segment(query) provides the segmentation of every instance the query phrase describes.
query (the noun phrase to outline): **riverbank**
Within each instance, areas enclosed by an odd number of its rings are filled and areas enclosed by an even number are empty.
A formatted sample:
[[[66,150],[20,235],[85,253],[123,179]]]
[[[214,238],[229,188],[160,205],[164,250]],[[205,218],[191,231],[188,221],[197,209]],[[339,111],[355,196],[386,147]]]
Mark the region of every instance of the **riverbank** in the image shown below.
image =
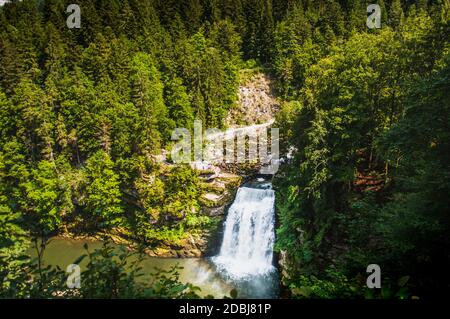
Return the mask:
[[[140,227],[140,235],[130,229],[136,229],[132,224],[133,220],[129,221],[127,225],[110,229],[105,231],[84,234],[83,221],[70,225],[63,226],[61,232],[57,235],[70,239],[81,239],[108,240],[134,249],[139,246],[144,246],[144,250],[148,256],[170,258],[193,258],[213,255],[217,251],[221,238],[223,224],[227,209],[235,198],[237,189],[259,171],[261,166],[256,163],[223,163],[208,165],[204,163],[194,163],[190,165],[198,179],[196,186],[200,191],[197,197],[190,202],[194,203],[173,217],[166,213],[167,217],[175,220],[165,222],[160,218],[158,209],[153,206],[150,201],[144,203],[140,198],[151,198],[150,194],[158,193],[158,183],[164,183],[170,175],[178,166],[169,159],[168,151],[164,151],[154,158],[158,167],[157,173],[147,174],[142,177],[142,183],[138,189],[131,188],[125,191],[126,197],[125,203],[131,206],[133,210],[146,212],[146,227]],[[274,123],[274,115],[278,109],[279,101],[274,97],[271,79],[265,74],[258,71],[252,72],[241,72],[241,81],[238,93],[238,102],[235,108],[230,110],[226,122],[227,129],[224,139],[234,139],[236,134],[250,134],[258,130],[266,130]],[[186,219],[186,215],[196,219],[195,223],[202,223],[201,226],[171,230],[169,234],[164,230],[164,224],[176,223],[182,219]],[[148,236],[144,231],[155,227],[155,233]],[[154,225],[152,219],[160,219],[161,225]],[[164,198],[166,190],[162,189],[161,193]],[[157,233],[161,231],[165,232],[165,236]]]
[[[139,281],[148,281],[152,274],[159,270],[168,271],[174,267],[181,267],[179,271],[181,282],[194,285],[201,288],[200,296],[213,296],[218,299],[229,295],[232,290],[236,290],[240,298],[277,298],[279,293],[279,278],[276,263],[272,261],[274,238],[274,195],[270,181],[259,178],[255,178],[241,185],[228,211],[224,225],[224,231],[218,242],[221,249],[209,257],[174,258],[157,256],[153,257],[147,253],[139,261],[143,277],[139,277]],[[86,247],[90,253],[102,247],[106,237],[100,238],[96,236],[75,238],[54,237],[47,244],[42,260],[44,265],[65,268],[86,253]],[[81,261],[80,266],[82,271],[86,270],[88,259]],[[130,262],[136,260],[137,256],[132,253]],[[36,251],[31,251],[31,255],[36,255]],[[119,239],[120,244],[125,243]],[[113,248],[118,245],[111,244]]]
[[[115,227],[107,231],[101,231],[90,233],[85,232],[72,225],[63,225],[60,232],[52,236],[56,238],[60,237],[69,240],[92,241],[108,241],[125,246],[133,250],[143,246],[143,250],[147,255],[152,257],[175,258],[198,258],[212,255],[216,252],[220,243],[221,229],[227,208],[233,201],[237,190],[246,176],[241,176],[236,174],[219,171],[218,175],[212,177],[210,171],[198,169],[196,171],[200,178],[202,192],[198,199],[200,206],[198,210],[198,215],[207,217],[209,221],[208,226],[200,230],[183,232],[183,236],[172,241],[166,239],[157,244],[152,245],[144,242],[135,236],[128,227]]]

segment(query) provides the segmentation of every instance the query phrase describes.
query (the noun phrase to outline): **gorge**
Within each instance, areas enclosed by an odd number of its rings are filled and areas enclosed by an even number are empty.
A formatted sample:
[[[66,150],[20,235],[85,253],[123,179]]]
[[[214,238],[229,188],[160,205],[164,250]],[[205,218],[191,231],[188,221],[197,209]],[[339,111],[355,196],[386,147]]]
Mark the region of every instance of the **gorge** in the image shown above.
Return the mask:
[[[224,226],[224,232],[219,252],[216,256],[200,258],[177,258],[145,257],[141,264],[144,274],[151,274],[157,269],[167,270],[177,265],[182,267],[180,271],[180,281],[191,283],[201,288],[200,294],[204,296],[211,295],[217,298],[229,295],[231,290],[235,289],[239,298],[274,298],[278,296],[279,279],[277,270],[274,265],[273,248],[275,237],[274,231],[275,217],[275,195],[270,183],[259,178],[246,183],[239,188],[233,204],[229,207]],[[65,238],[53,238],[47,246],[44,259],[46,264],[64,268],[78,257],[84,253],[84,244],[88,245],[90,250],[101,248],[102,242],[98,241],[72,240]],[[86,263],[80,263],[81,269],[85,267]]]
[[[271,163],[265,165],[257,164],[242,172],[241,167],[249,164],[245,162],[221,165],[216,162],[212,165],[205,162],[193,162],[192,168],[197,171],[205,185],[210,185],[202,196],[206,204],[202,209],[203,214],[218,215],[222,220],[223,227],[219,227],[211,234],[206,235],[199,239],[191,239],[175,245],[168,244],[164,246],[146,249],[147,255],[141,263],[144,274],[152,274],[156,268],[168,270],[177,265],[181,266],[180,273],[180,281],[187,283],[191,283],[201,288],[200,294],[204,296],[211,295],[218,298],[229,295],[234,288],[240,298],[274,298],[278,296],[279,279],[274,260],[273,248],[275,240],[275,193],[270,182],[271,174],[260,173],[270,168]],[[238,95],[239,99],[238,107],[229,118],[229,129],[222,133],[227,144],[236,137],[269,130],[274,123],[277,102],[271,93],[270,80],[266,74],[257,73],[241,84]],[[46,264],[64,268],[84,252],[83,246],[86,242],[91,249],[99,249],[102,245],[99,237],[88,239],[74,239],[67,237],[52,239],[46,248],[44,258]],[[160,165],[170,168],[178,165],[169,162],[164,155],[159,158]],[[118,245],[123,244],[130,246],[130,242],[126,242],[119,236],[109,236]],[[261,148],[260,139],[254,147]],[[262,117],[267,123],[258,124]],[[224,189],[218,190],[218,184],[223,185]],[[238,121],[245,125],[237,125]]]

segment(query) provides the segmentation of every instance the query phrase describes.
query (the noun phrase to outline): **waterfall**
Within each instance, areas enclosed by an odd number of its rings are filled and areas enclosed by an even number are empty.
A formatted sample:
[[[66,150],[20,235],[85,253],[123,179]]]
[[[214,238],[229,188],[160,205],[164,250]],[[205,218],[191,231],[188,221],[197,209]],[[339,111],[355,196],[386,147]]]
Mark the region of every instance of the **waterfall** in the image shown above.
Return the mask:
[[[225,224],[223,240],[219,255],[213,258],[214,263],[216,264],[219,270],[225,273],[234,279],[244,278],[249,276],[262,275],[270,272],[275,269],[272,263],[273,256],[274,232],[274,207],[275,195],[273,189],[260,189],[254,188],[242,187],[238,189],[236,198],[229,210]]]

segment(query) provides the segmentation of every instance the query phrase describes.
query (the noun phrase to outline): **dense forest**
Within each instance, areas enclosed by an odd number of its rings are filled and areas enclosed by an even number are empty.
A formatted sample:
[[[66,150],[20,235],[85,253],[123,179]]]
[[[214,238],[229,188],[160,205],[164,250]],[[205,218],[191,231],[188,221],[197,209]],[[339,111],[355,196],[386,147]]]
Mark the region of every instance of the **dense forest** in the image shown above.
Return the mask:
[[[280,88],[288,100],[279,116],[280,127],[290,127],[289,132],[285,132],[289,147],[294,147],[294,159],[277,178],[281,227],[278,231],[278,249],[287,252],[287,263],[291,264],[288,285],[297,296],[333,298],[359,295],[381,298],[436,297],[448,295],[449,281],[441,276],[449,266],[450,135],[449,2],[437,2],[427,6],[426,0],[406,6],[393,0],[385,17],[387,26],[378,31],[362,33],[338,28],[322,33],[325,46],[311,36],[295,33],[296,24],[309,23],[300,9],[290,18],[278,25],[274,35],[274,71],[280,79]],[[384,278],[382,290],[357,291],[365,282],[365,268],[370,264],[380,264]]]
[[[291,0],[80,0],[82,28],[68,29],[66,8],[73,0],[12,0],[0,9],[0,297],[55,297],[65,279],[61,270],[45,268],[26,254],[31,243],[44,248],[47,239],[62,232],[79,233],[119,232],[148,247],[165,240],[174,241],[212,226],[214,221],[199,212],[201,186],[196,172],[186,165],[168,170],[157,162],[158,155],[172,147],[171,132],[178,127],[193,128],[194,119],[201,119],[207,127],[224,128],[225,115],[235,107],[241,69],[262,69],[274,79],[276,94],[283,102],[276,119],[282,141],[282,155],[290,152],[294,155],[276,176],[278,227],[276,248],[285,266],[283,282],[291,298],[423,298],[443,295],[450,287],[446,272],[449,266],[450,148],[450,1],[377,1],[382,11],[382,29],[367,29],[367,1]],[[90,263],[83,280],[83,290],[68,297],[195,297],[195,287],[177,282],[177,272],[159,274],[148,288],[136,283],[137,269],[125,273],[126,252],[114,259],[116,252],[107,246],[101,251],[88,253]],[[370,264],[381,264],[385,284],[381,290],[365,290],[366,267]]]

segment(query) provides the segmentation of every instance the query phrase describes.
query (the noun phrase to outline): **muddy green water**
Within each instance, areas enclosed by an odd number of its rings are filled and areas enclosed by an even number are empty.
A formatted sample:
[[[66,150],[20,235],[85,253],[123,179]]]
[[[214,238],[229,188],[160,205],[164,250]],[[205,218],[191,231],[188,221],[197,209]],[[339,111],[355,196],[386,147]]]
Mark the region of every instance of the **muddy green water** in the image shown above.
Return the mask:
[[[222,298],[225,296],[230,296],[230,292],[233,288],[237,290],[239,298],[277,298],[279,281],[278,274],[274,273],[263,276],[254,276],[246,280],[233,281],[228,278],[219,272],[212,261],[208,258],[162,258],[146,256],[141,264],[143,275],[150,275],[155,272],[155,268],[167,270],[177,265],[183,268],[180,271],[180,281],[193,284],[201,288],[200,296],[212,295],[216,298]],[[64,270],[80,256],[86,253],[83,245],[87,242],[89,251],[93,251],[102,247],[102,242],[98,241],[74,240],[63,238],[52,238],[45,251],[43,260],[45,265],[58,266]],[[86,257],[80,264],[82,271],[86,266],[87,260]],[[30,253],[34,258],[36,254],[35,249],[31,249]],[[145,280],[146,276],[142,276],[139,280]]]
[[[218,270],[210,258],[187,258],[181,259],[169,258],[144,257],[141,266],[144,275],[148,275],[155,273],[156,269],[168,270],[177,265],[183,268],[180,271],[180,280],[185,283],[190,283],[201,288],[201,296],[211,295],[217,298],[222,298],[225,296],[230,296],[230,292],[233,288],[237,290],[239,298],[277,298],[279,291],[279,280],[277,271],[272,271],[262,275],[254,274],[244,278],[236,279],[232,279],[227,272]],[[102,247],[102,242],[98,241],[74,240],[62,238],[52,238],[44,253],[44,262],[46,265],[57,266],[64,270],[80,256],[86,253],[83,244],[88,243],[89,251],[93,251]],[[263,182],[254,182],[244,185],[247,187],[265,189],[271,185]],[[86,258],[80,265],[83,270],[87,263]],[[31,255],[36,257],[36,252],[32,248]],[[139,280],[145,280],[146,276],[142,276]]]
[[[180,281],[187,283],[191,283],[201,288],[201,295],[212,295],[216,298],[221,298],[226,295],[229,295],[230,291],[234,288],[233,284],[227,282],[217,274],[213,265],[208,259],[196,258],[183,258],[185,259],[171,258],[145,257],[141,265],[143,274],[151,274],[155,272],[155,268],[167,270],[176,265],[184,268],[180,270]],[[102,242],[98,241],[73,240],[62,238],[52,238],[45,251],[43,260],[45,265],[58,266],[64,270],[80,256],[86,253],[83,245],[87,242],[89,251],[93,251],[102,247]],[[87,260],[86,257],[80,264],[82,271],[86,266]],[[35,249],[31,249],[31,254],[34,258],[36,254]]]

